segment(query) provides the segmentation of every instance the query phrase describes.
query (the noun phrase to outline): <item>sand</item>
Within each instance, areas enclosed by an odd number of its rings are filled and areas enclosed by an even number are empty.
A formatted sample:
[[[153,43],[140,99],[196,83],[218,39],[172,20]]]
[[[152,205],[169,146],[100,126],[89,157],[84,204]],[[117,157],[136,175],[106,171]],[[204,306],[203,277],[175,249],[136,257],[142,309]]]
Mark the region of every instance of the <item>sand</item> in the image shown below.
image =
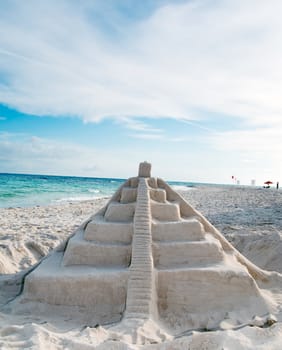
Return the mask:
[[[111,340],[106,328],[100,326],[96,327],[83,327],[74,319],[64,322],[57,319],[55,313],[39,319],[16,315],[10,309],[10,313],[5,305],[5,310],[0,313],[0,349],[20,348],[43,349],[168,349],[280,349],[282,342],[282,323],[278,322],[267,328],[245,326],[235,329],[216,330],[212,332],[192,332],[158,345],[151,345],[139,346]],[[282,230],[282,192],[274,189],[264,189],[240,187],[203,187],[181,191],[181,195],[223,233],[228,240],[242,253],[253,262],[264,269],[282,272],[281,238]],[[95,201],[74,202],[55,206],[41,206],[29,208],[10,208],[0,209],[0,283],[0,303],[5,304],[11,297],[15,289],[11,288],[11,295],[6,291],[1,293],[1,283],[8,278],[12,281],[16,281],[16,274],[33,265],[62,242],[85,220],[105,204],[108,199],[99,199]]]
[[[41,206],[22,208],[0,208],[0,273],[15,273],[31,266],[63,241],[85,220],[99,209],[106,203],[107,199],[98,199],[94,201],[72,202],[60,205],[48,206]]]

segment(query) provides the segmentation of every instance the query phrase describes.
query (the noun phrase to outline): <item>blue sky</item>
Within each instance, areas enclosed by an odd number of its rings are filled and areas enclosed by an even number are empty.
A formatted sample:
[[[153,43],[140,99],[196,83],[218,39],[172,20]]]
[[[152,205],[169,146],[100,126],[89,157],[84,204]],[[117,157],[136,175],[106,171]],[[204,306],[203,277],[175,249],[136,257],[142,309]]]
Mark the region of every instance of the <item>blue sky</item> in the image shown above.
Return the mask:
[[[254,178],[259,185],[265,180],[282,181],[281,157],[282,153],[282,95],[282,43],[281,2],[277,0],[269,2],[258,0],[178,0],[136,1],[130,0],[84,1],[64,0],[12,0],[0,3],[0,172],[34,173],[126,178],[135,175],[140,161],[147,160],[153,164],[153,174],[169,180],[177,180],[220,183],[232,183],[232,175],[246,185]]]

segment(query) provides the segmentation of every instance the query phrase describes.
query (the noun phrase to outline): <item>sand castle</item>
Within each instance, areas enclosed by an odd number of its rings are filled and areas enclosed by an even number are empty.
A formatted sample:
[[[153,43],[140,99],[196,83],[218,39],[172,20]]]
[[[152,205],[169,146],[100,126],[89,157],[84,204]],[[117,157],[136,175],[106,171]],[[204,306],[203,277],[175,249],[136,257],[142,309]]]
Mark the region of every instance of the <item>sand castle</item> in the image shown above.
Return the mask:
[[[105,207],[83,224],[67,242],[41,262],[25,279],[21,303],[37,302],[47,308],[55,305],[56,309],[70,310],[75,308],[87,316],[88,322],[103,324],[117,324],[112,328],[118,332],[134,333],[148,321],[160,337],[193,329],[217,327],[224,319],[236,323],[245,322],[254,316],[271,311],[271,306],[257,282],[267,279],[267,273],[254,265],[240,254],[199,212],[194,209],[164,181],[158,178],[151,177],[151,165],[145,162],[140,164],[138,177],[129,178],[118,190]]]

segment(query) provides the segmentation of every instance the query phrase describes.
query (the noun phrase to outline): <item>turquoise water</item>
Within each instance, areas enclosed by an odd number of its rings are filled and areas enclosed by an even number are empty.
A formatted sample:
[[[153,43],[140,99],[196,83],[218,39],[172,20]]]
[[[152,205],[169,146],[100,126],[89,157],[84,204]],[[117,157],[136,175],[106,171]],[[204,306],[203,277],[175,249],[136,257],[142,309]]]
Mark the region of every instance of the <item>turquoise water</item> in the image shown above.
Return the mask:
[[[0,174],[0,207],[22,207],[38,205],[43,205],[56,204],[71,201],[88,200],[101,197],[111,196],[124,181],[121,179],[90,178],[59,176],[35,175],[11,174]]]
[[[88,200],[98,198],[111,196],[125,180],[124,179],[102,178],[92,178],[61,176],[37,175],[11,174],[0,174],[0,207],[23,207],[39,205],[45,205],[56,204],[73,201]],[[193,186],[193,183],[177,182],[169,182],[181,189],[181,187]]]

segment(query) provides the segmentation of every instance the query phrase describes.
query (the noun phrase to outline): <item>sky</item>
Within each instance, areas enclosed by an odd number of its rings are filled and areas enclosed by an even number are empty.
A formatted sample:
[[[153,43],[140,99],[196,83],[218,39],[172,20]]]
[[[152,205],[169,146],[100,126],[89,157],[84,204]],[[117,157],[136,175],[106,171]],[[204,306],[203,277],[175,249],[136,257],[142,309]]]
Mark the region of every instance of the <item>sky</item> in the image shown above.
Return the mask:
[[[278,0],[93,0],[11,0],[0,2],[0,172],[126,178],[137,175],[139,161],[152,162],[152,175],[169,180],[234,184],[232,176],[242,184],[249,185],[253,179],[258,186],[267,180],[282,182],[282,65],[282,2]]]

